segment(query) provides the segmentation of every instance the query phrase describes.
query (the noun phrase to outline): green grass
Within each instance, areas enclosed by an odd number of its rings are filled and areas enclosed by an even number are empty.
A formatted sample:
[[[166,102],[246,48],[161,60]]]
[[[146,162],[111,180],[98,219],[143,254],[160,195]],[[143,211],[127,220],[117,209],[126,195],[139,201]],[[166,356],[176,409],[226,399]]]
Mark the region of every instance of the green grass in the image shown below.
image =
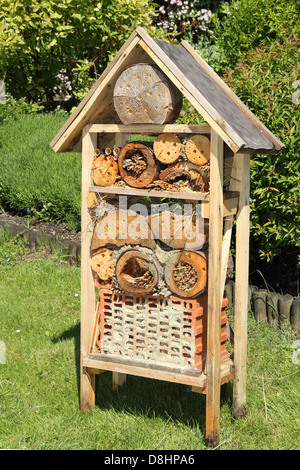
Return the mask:
[[[67,224],[71,229],[80,230],[81,198],[81,153],[54,153],[49,144],[68,117],[60,114],[50,113],[48,114],[20,114],[19,119],[9,119],[0,125],[0,207],[19,215],[24,215]]]
[[[6,344],[6,364],[0,364],[0,448],[44,450],[48,449],[147,450],[205,450],[205,396],[192,393],[186,386],[129,376],[125,387],[116,392],[112,390],[112,379],[110,371],[97,377],[96,406],[91,412],[83,414],[79,409],[79,375],[80,268],[71,267],[56,255],[45,257],[42,252],[30,255],[22,242],[0,235],[0,339]],[[245,417],[236,420],[232,420],[232,384],[222,385],[220,429],[220,450],[299,449],[299,366],[292,362],[294,336],[291,330],[275,330],[264,324],[258,324],[250,314],[249,321],[247,412]]]

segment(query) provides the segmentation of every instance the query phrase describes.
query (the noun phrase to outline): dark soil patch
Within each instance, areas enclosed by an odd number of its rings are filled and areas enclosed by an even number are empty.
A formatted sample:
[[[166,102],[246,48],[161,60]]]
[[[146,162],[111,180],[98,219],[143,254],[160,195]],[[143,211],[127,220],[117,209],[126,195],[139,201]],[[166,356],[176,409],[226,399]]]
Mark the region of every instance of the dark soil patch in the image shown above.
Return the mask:
[[[54,237],[58,239],[64,240],[68,240],[76,243],[80,243],[81,237],[81,233],[73,231],[66,227],[62,224],[50,223],[52,222],[37,221],[29,218],[16,216],[7,212],[0,212],[0,225],[10,227],[13,225],[17,225],[21,230],[29,230],[35,232],[40,232],[46,235]]]

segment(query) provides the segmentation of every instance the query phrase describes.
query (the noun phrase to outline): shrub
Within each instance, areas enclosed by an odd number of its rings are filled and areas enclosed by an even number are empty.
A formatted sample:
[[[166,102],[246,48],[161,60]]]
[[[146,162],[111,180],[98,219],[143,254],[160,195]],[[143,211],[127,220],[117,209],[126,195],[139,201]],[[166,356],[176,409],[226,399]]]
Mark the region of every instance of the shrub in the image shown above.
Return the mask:
[[[283,39],[293,34],[300,38],[300,25],[299,21],[300,9],[300,4],[298,0],[259,0],[234,0],[229,4],[223,1],[218,15],[214,15],[213,20],[213,37],[212,39],[213,47],[210,52],[213,61],[213,65],[217,72],[221,72],[225,67],[234,67],[239,61],[244,59],[249,51],[257,47],[262,47],[275,42],[279,42]]]
[[[259,254],[260,258],[271,262],[286,246],[300,246],[299,178],[300,170],[300,160],[299,156],[300,142],[299,124],[300,120],[299,93],[300,89],[298,60],[300,41],[295,37],[289,37],[279,42],[275,42],[263,48],[257,48],[248,52],[244,62],[239,63],[234,69],[225,73],[224,78],[227,83],[253,112],[284,144],[285,148],[278,155],[256,155],[252,157],[251,172],[251,226],[252,254]],[[294,88],[298,85],[299,89]]]
[[[97,3],[89,0],[47,0],[40,2],[39,0],[21,1],[0,0],[0,74],[1,80],[4,75],[9,92],[16,98],[26,97],[28,101],[36,101],[46,99],[51,102],[55,93],[54,87],[60,85],[60,78],[56,76],[64,69],[72,84],[72,89],[78,91],[78,87],[87,85],[90,69],[94,73],[101,73],[111,59],[138,25],[142,25],[146,28],[150,28],[154,8],[149,0],[102,0]],[[78,76],[82,70],[82,65],[86,73],[86,81],[78,80]],[[157,31],[152,27],[152,35],[163,35],[163,30]],[[91,64],[86,72],[86,64]]]
[[[1,123],[7,120],[14,120],[25,114],[35,114],[41,112],[44,108],[36,103],[28,103],[25,98],[17,99],[13,98],[10,94],[7,94],[5,98],[5,103],[0,104],[0,123]]]

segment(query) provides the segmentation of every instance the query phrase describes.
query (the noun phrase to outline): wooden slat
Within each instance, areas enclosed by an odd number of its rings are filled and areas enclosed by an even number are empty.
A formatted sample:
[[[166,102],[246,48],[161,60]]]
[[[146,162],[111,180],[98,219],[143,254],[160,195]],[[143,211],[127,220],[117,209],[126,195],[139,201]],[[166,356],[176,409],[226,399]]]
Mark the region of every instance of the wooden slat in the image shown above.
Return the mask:
[[[238,198],[236,197],[228,198],[224,197],[223,210],[223,217],[230,217],[236,214],[237,210]],[[201,214],[203,218],[209,218],[210,205],[209,200],[207,203],[206,201],[202,203],[201,208]]]
[[[178,371],[172,371],[172,369],[165,366],[160,367],[156,364],[143,363],[140,361],[127,360],[121,357],[106,357],[106,355],[100,354],[94,354],[84,359],[84,364],[86,368],[95,370],[97,369],[138,376],[188,385],[192,385],[205,388],[206,378],[205,374],[195,370],[194,375]]]
[[[148,189],[141,189],[131,188],[133,189],[118,187],[108,187],[92,186],[89,188],[90,192],[111,194],[115,194],[131,196],[145,196],[153,198],[174,198],[187,200],[202,201],[209,201],[209,193],[186,192],[160,191]],[[226,210],[228,214],[235,212],[234,206],[236,206],[236,200],[238,193],[236,192],[225,192],[224,195],[224,199],[228,200],[233,199],[234,202],[231,204],[230,202],[226,203]],[[205,218],[209,216],[207,209],[205,207],[203,214],[205,214]]]
[[[246,397],[247,375],[246,367],[247,361],[247,325],[248,303],[248,282],[249,260],[249,210],[250,188],[250,158],[248,154],[240,155],[234,164],[235,172],[235,189],[238,189],[240,193],[238,211],[236,218],[236,252],[235,275],[235,306],[234,323],[235,333],[234,362],[235,376],[233,398],[233,415],[236,417],[242,416],[245,412],[246,408]]]
[[[208,293],[207,343],[207,359],[206,363],[207,377],[206,420],[206,436],[208,444],[215,446],[218,442],[219,438],[220,396],[221,364],[221,315],[222,299],[220,286],[221,280],[222,244],[223,218],[223,141],[216,132],[212,130],[211,137],[210,176],[210,211],[209,228]]]
[[[222,247],[222,254],[221,277],[221,285],[220,283],[221,296],[223,296],[225,287],[226,278],[228,262],[230,250],[232,232],[233,224],[233,215],[237,213],[237,207],[239,199],[238,198],[234,200],[224,200],[223,211],[223,217],[226,217],[224,224],[224,229]],[[235,189],[237,181],[236,167],[238,155],[234,154],[231,170],[229,188],[230,191]],[[228,212],[225,208],[226,216],[224,213],[224,206],[226,206],[226,202],[234,201],[234,205],[228,208],[233,210],[228,210]]]
[[[226,277],[227,273],[228,261],[229,257],[231,240],[233,223],[233,216],[228,217],[230,218],[225,219],[224,226],[224,231],[222,245],[222,254],[221,269],[221,273],[220,288],[221,296],[223,296],[225,288]]]
[[[84,126],[91,121],[95,121],[99,116],[102,121],[109,119],[110,122],[115,122],[117,119],[117,115],[114,110],[113,103],[113,86],[118,76],[124,68],[137,61],[149,61],[149,59],[142,49],[138,45],[140,41],[135,33],[132,40],[126,42],[122,50],[122,54],[118,53],[115,59],[108,69],[99,79],[96,86],[93,87],[93,93],[89,94],[89,98],[84,104],[84,106],[80,106],[80,112],[77,112],[75,116],[71,115],[65,126],[64,131],[57,134],[50,144],[55,152],[63,152],[69,150],[69,147],[81,132]]]
[[[209,125],[205,124],[197,125],[175,124],[167,124],[163,125],[159,124],[136,124],[132,125],[116,124],[90,124],[90,132],[93,133],[112,133],[139,134],[157,134],[167,132],[173,133],[194,134],[198,133],[201,134],[210,134],[211,128]]]
[[[206,393],[207,389],[207,378],[205,373],[192,369],[188,373],[164,365],[152,364],[140,361],[126,359],[120,356],[109,356],[99,353],[93,354],[84,359],[84,365],[88,372],[95,374],[101,374],[106,371],[117,373],[124,373],[130,375],[177,383],[191,386],[199,393]],[[221,369],[221,384],[227,383],[233,376],[233,361],[228,357],[222,360]]]
[[[177,67],[175,67],[172,61],[163,53],[158,45],[149,37],[145,41],[141,41],[140,44],[152,59],[160,68],[172,81],[207,122],[212,128],[214,128],[232,150],[236,152],[245,146],[245,142],[231,129],[227,125],[220,115],[219,116],[205,98],[204,99],[197,89],[190,84],[187,80],[184,73],[179,71]]]
[[[90,182],[91,169],[93,160],[94,150],[97,144],[97,136],[90,134],[88,127],[83,129],[82,146],[82,193],[81,216],[81,349],[81,364],[80,371],[81,375],[80,386],[80,406],[82,411],[88,410],[94,406],[95,402],[95,378],[93,374],[88,374],[83,364],[83,360],[89,353],[90,344],[93,328],[95,316],[95,294],[93,273],[90,264],[90,248],[93,230],[93,224],[88,209],[88,197]]]

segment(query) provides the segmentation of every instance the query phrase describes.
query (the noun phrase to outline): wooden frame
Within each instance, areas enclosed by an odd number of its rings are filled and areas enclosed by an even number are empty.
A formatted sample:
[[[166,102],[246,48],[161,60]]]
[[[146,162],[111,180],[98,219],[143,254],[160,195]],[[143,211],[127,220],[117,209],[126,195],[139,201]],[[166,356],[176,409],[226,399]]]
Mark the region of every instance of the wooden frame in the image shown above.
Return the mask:
[[[87,205],[88,195],[92,192],[107,192],[111,188],[90,187],[90,177],[94,151],[97,145],[97,132],[115,133],[116,145],[122,145],[128,133],[158,133],[162,131],[191,133],[209,131],[208,126],[163,126],[149,125],[140,127],[138,132],[136,127],[132,126],[90,124],[84,127],[82,139],[82,253],[81,322],[81,373],[80,404],[82,412],[91,409],[95,403],[95,375],[110,370],[113,374],[113,389],[117,388],[125,383],[127,374],[184,384],[192,386],[192,391],[206,394],[206,436],[208,444],[217,446],[219,439],[220,401],[220,386],[234,378],[234,416],[240,416],[245,412],[246,396],[246,343],[247,333],[246,329],[248,286],[247,270],[249,226],[249,158],[247,154],[235,155],[229,197],[223,194],[223,139],[211,128],[210,194],[185,194],[180,197],[203,201],[205,205],[204,214],[209,217],[209,240],[210,248],[209,257],[208,302],[207,360],[205,373],[197,374],[184,374],[180,371],[167,367],[147,367],[138,361],[119,358],[109,360],[101,354],[89,354],[96,309],[94,280],[90,264],[90,245],[92,234],[92,227]],[[220,349],[221,321],[221,306],[225,283],[225,275],[229,252],[233,219],[237,213],[237,229],[236,266],[237,280],[235,292],[236,299],[235,324],[235,347],[234,362],[229,358],[221,361]],[[111,193],[124,194],[124,189],[112,188]],[[151,191],[151,196],[161,198],[160,192]],[[132,194],[137,194],[136,190],[128,191]],[[226,200],[231,203],[226,207]],[[165,197],[170,195],[164,192]]]

